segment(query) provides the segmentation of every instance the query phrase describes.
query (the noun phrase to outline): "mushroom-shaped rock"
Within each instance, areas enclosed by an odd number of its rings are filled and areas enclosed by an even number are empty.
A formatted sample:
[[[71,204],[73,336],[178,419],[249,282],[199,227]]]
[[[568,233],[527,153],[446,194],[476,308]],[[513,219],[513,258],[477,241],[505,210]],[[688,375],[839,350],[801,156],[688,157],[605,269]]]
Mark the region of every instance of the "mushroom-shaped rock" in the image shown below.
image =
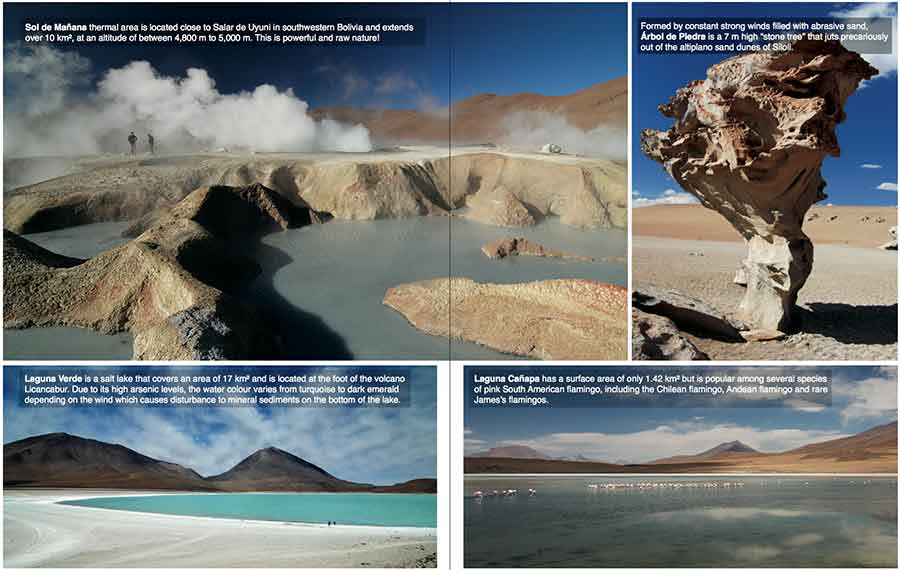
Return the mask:
[[[838,156],[840,151],[834,127],[846,118],[842,106],[862,81],[879,73],[860,56],[836,42],[800,39],[786,52],[739,55],[711,66],[705,80],[694,81],[682,88],[659,111],[676,122],[668,131],[643,130],[640,145],[646,155],[660,163],[684,190],[696,196],[704,206],[721,213],[748,242],[748,255],[744,262],[748,286],[737,316],[757,328],[787,330],[798,293],[812,270],[813,245],[801,227],[811,205],[825,198],[821,167],[826,155]]]

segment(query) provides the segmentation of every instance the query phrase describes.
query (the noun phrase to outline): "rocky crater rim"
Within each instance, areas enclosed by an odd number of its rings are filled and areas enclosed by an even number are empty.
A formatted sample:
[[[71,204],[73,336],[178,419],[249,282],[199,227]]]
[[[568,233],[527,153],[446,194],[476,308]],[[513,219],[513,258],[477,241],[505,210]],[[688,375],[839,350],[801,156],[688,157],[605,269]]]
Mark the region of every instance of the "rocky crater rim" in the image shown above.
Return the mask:
[[[450,157],[445,149],[420,147],[396,151],[353,154],[247,154],[213,153],[160,157],[82,159],[73,173],[16,189],[5,194],[4,227],[21,235],[99,222],[130,221],[170,209],[197,188],[220,185],[240,187],[256,184],[264,185],[299,208],[318,214],[345,220],[368,220],[444,214],[466,205],[467,197],[502,187],[537,217],[559,216],[564,224],[585,228],[625,228],[627,221],[626,165],[598,158],[508,152],[484,147],[454,149]]]
[[[244,359],[277,356],[277,341],[257,313],[228,293],[260,272],[255,261],[234,253],[227,240],[267,227],[287,228],[305,222],[300,210],[262,185],[239,187],[214,186],[197,189],[171,210],[161,215],[133,240],[84,261],[57,255],[6,229],[4,243],[4,269],[7,277],[4,304],[4,327],[69,326],[88,328],[107,334],[128,331],[134,335],[134,358],[156,360],[199,360]]]

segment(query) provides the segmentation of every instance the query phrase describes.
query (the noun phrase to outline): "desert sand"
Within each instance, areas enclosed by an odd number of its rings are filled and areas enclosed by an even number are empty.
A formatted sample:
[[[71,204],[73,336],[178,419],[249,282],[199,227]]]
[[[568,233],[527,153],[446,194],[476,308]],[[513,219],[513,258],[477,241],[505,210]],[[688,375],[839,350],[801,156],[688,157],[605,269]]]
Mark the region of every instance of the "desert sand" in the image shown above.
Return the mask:
[[[798,299],[798,331],[782,339],[764,342],[727,342],[684,333],[687,338],[712,359],[725,360],[891,360],[897,358],[897,252],[879,250],[876,246],[889,241],[889,228],[897,224],[897,209],[882,207],[821,206],[812,209],[807,217],[818,215],[803,226],[815,245],[815,263],[811,274]],[[720,215],[699,205],[639,207],[633,211],[634,238],[632,243],[633,285],[637,291],[645,283],[676,290],[701,300],[723,313],[731,313],[744,295],[744,288],[733,283],[735,272],[746,255],[745,243]]]
[[[837,244],[864,248],[877,247],[889,241],[889,229],[898,224],[898,208],[873,206],[827,206],[822,205],[811,208],[803,228],[815,244]],[[743,244],[744,240],[722,216],[715,211],[698,205],[664,205],[635,208],[632,215],[633,232],[635,236],[644,236],[703,241],[734,242]]]
[[[6,490],[4,500],[4,565],[8,567],[352,567],[357,566],[386,567],[435,567],[436,555],[436,533],[435,529],[318,525],[160,515],[58,505],[57,501],[114,495],[116,491]]]

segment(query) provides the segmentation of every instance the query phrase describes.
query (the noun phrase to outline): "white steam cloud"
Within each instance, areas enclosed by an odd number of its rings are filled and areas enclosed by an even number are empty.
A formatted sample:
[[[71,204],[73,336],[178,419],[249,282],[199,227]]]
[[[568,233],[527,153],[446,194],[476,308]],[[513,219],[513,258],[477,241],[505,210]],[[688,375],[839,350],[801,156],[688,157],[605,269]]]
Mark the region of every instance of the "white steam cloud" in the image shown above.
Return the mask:
[[[533,150],[539,149],[549,143],[558,144],[564,153],[582,155],[622,161],[626,160],[627,155],[625,130],[608,126],[599,126],[587,131],[570,124],[564,116],[544,111],[518,111],[506,116],[502,124],[504,132],[502,143],[519,147],[526,147]]]
[[[281,91],[268,83],[234,94],[222,94],[216,88],[215,82],[204,69],[189,68],[183,77],[163,76],[146,61],[136,61],[106,72],[93,89],[86,81],[91,62],[80,55],[43,46],[12,45],[5,49],[4,81],[7,86],[5,109],[4,143],[7,156],[76,155],[127,151],[127,135],[133,130],[139,137],[139,144],[144,145],[147,133],[152,133],[161,152],[190,151],[215,148],[244,149],[263,152],[316,151],[366,152],[372,149],[368,130],[362,125],[347,126],[328,119],[317,121],[308,114],[308,104],[296,96],[291,89]]]

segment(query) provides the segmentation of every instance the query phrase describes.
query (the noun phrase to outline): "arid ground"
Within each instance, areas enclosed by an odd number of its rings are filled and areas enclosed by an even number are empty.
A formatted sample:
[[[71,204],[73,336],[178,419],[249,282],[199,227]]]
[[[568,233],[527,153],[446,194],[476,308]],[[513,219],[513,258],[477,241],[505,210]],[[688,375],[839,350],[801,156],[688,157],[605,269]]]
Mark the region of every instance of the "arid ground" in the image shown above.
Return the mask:
[[[897,357],[897,257],[895,251],[884,251],[876,247],[890,241],[889,229],[897,224],[897,208],[852,206],[818,206],[810,210],[804,228],[815,244],[815,259],[811,276],[799,295],[798,331],[781,340],[742,343],[721,341],[684,333],[686,337],[713,360],[891,360]],[[720,215],[699,205],[665,205],[637,208],[633,212],[633,287],[639,291],[643,283],[676,290],[703,301],[723,313],[733,314],[745,290],[733,282],[734,275],[746,253],[742,239]]]

